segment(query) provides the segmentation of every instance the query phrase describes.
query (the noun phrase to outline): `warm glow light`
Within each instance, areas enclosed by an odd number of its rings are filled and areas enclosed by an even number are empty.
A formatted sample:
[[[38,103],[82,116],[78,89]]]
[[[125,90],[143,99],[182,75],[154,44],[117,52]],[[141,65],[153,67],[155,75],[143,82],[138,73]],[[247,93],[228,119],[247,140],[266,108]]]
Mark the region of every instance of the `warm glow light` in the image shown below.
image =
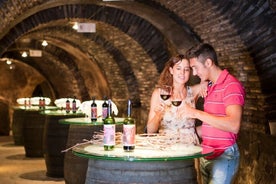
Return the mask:
[[[11,60],[7,60],[6,63],[6,64],[11,65],[12,63],[12,61]]]
[[[42,46],[46,47],[48,44],[46,40],[43,40],[42,45]]]
[[[76,21],[72,27],[74,30],[78,30],[78,23]]]
[[[22,57],[27,57],[28,55],[26,51],[25,51],[22,53]]]

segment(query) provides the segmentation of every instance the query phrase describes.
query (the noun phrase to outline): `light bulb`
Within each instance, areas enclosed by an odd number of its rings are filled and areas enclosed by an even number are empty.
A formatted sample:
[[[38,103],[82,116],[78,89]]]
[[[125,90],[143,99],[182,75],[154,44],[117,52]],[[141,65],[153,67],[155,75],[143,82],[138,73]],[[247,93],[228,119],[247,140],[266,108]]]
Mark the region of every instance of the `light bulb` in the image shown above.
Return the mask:
[[[11,65],[12,63],[12,61],[11,60],[7,60],[6,63],[6,64]]]
[[[78,23],[76,21],[72,27],[74,30],[78,30]]]
[[[48,44],[46,40],[43,40],[42,45],[42,46],[46,47]]]
[[[25,51],[22,53],[22,57],[27,57],[28,55],[26,51]]]

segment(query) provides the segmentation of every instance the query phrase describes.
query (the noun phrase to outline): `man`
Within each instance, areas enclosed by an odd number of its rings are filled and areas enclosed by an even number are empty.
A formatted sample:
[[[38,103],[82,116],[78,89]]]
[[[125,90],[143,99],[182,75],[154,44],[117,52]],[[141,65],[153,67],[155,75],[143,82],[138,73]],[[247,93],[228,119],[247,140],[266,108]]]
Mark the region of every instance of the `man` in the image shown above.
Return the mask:
[[[204,100],[204,111],[198,110],[185,105],[185,109],[183,112],[191,118],[195,118],[203,121],[202,126],[198,128],[198,133],[202,138],[202,143],[203,151],[207,149],[214,149],[214,153],[211,155],[200,159],[200,166],[203,182],[203,183],[224,184],[232,183],[237,172],[239,164],[239,151],[236,142],[241,123],[245,94],[245,90],[240,82],[226,70],[221,69],[218,64],[216,52],[212,46],[208,44],[201,44],[196,47],[191,48],[187,53],[193,73],[193,75],[197,75],[202,81],[209,81],[208,92]]]

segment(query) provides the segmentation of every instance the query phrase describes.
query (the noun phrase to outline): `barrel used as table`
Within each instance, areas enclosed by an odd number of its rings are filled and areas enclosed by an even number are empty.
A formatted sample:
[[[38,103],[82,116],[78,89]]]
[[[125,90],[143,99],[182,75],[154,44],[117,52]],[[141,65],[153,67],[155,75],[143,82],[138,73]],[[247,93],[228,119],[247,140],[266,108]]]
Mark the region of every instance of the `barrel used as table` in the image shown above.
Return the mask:
[[[26,157],[43,157],[43,148],[42,144],[45,119],[43,115],[41,115],[39,110],[26,110],[25,113],[24,117],[23,130],[24,146],[25,152]]]
[[[62,153],[62,150],[66,149],[67,138],[68,136],[69,125],[65,124],[60,124],[59,121],[60,119],[78,117],[84,117],[84,113],[67,113],[64,111],[57,110],[59,111],[45,111],[41,113],[45,115],[45,124],[43,138],[43,144],[44,156],[46,167],[46,175],[50,177],[64,177],[64,153]]]
[[[61,125],[62,124],[70,124],[70,125],[67,142],[67,148],[69,148],[77,144],[78,143],[83,143],[85,139],[87,140],[91,140],[95,132],[98,132],[103,131],[103,126],[101,121],[95,122],[91,122],[89,119],[85,118],[69,118],[71,119],[66,119],[60,120]],[[74,155],[73,155],[71,151],[67,151],[65,154],[64,167],[64,175],[65,183],[68,184],[84,184],[85,182],[88,164],[88,159],[86,158],[81,158]],[[122,132],[122,128],[123,118],[115,118],[116,124],[116,131],[118,132]]]
[[[43,110],[38,108],[40,107],[36,106],[30,106],[32,107],[26,106],[22,106],[22,105],[20,106],[14,106],[13,109],[12,127],[12,133],[15,145],[24,145],[24,137],[23,135],[24,121],[27,120],[25,116],[25,112],[28,111],[39,111]],[[57,109],[57,107],[53,106],[46,106],[47,109]]]
[[[16,145],[24,145],[23,128],[24,119],[25,119],[24,115],[25,111],[25,107],[23,105],[22,107],[18,106],[13,108],[14,112],[13,110],[12,128],[12,133],[15,146]]]
[[[25,109],[24,115],[23,132],[24,145],[25,153],[26,157],[43,157],[43,138],[45,121],[45,117],[41,112],[47,108],[48,109],[56,109],[57,107],[50,106],[46,106],[45,109],[41,109],[37,106]]]
[[[122,145],[116,145],[114,151],[104,151],[103,146],[101,145],[91,145],[81,145],[74,148],[73,153],[80,157],[88,158],[89,160],[85,184],[127,184],[131,183],[158,184],[190,184],[197,183],[196,171],[194,165],[194,159],[211,154],[214,150],[209,150],[208,152],[202,153],[202,147],[190,145],[175,146],[174,149],[159,149],[148,147],[136,146],[133,152],[124,152]]]

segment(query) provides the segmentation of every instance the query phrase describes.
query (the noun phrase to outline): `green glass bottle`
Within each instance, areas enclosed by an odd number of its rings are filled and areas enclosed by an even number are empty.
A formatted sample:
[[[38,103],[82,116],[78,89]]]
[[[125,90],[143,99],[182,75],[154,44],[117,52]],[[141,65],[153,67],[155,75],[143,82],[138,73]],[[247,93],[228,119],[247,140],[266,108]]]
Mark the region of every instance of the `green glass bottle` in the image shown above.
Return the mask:
[[[113,115],[112,117],[111,108],[111,101],[109,98],[108,103],[108,115],[106,119],[105,118],[103,127],[104,131],[104,137],[103,141],[104,145],[104,150],[107,151],[113,150],[115,146],[115,121]]]
[[[132,101],[128,100],[127,111],[127,116],[124,120],[123,129],[123,149],[126,151],[133,151],[135,148],[135,139],[136,131],[135,118],[134,120],[131,116],[131,102]]]

